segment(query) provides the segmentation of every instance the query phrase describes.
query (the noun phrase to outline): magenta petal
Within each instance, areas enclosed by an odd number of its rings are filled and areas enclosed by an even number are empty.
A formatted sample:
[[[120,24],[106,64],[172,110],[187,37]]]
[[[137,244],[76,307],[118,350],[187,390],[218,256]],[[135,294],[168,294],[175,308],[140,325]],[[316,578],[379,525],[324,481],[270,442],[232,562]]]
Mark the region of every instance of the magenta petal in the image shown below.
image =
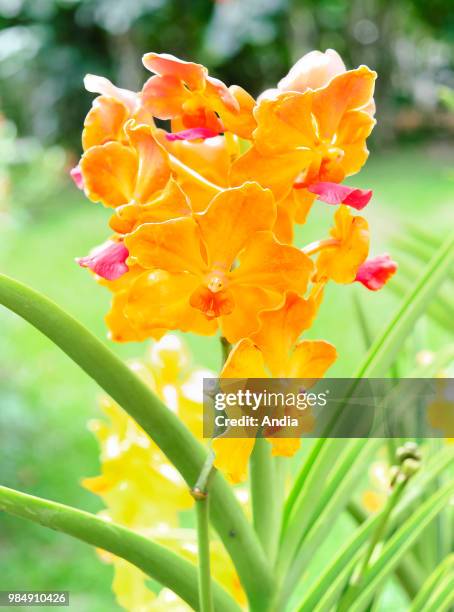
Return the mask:
[[[372,196],[372,190],[364,190],[330,182],[320,182],[307,186],[309,191],[317,195],[319,199],[329,204],[336,205],[343,204],[359,210],[363,209],[369,202]]]
[[[76,262],[82,267],[88,268],[102,278],[113,281],[119,278],[129,270],[125,262],[129,254],[128,249],[124,246],[123,242],[116,242],[108,241],[93,250],[88,256],[76,259]]]
[[[396,272],[398,267],[397,263],[391,259],[389,255],[385,253],[369,260],[363,263],[358,270],[355,280],[363,284],[367,288],[372,291],[376,291],[382,288]]]
[[[84,190],[84,184],[82,172],[79,163],[78,165],[71,169],[70,171],[70,175],[75,184],[80,190]]]
[[[188,141],[199,139],[205,139],[214,137],[218,135],[218,132],[208,128],[201,127],[199,128],[193,128],[177,132],[165,134],[168,141],[189,140]]]

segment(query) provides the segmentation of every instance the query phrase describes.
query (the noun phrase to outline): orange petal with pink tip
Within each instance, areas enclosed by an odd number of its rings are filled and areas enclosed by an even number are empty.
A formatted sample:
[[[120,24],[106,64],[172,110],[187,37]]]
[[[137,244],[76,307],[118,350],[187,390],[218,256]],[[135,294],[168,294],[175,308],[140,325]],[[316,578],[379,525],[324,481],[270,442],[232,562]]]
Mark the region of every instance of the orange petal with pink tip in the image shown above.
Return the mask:
[[[365,66],[361,66],[357,69],[349,71],[334,77],[327,86],[315,91],[313,95],[313,110],[318,126],[318,134],[320,138],[331,139],[337,131],[345,114],[350,111],[359,109],[369,103],[373,96],[376,73]]]
[[[220,378],[267,378],[268,374],[266,370],[262,353],[258,347],[254,343],[251,339],[246,338],[241,340],[235,345],[221,371]]]
[[[313,153],[309,150],[296,150],[266,156],[261,154],[254,145],[249,150],[237,159],[232,165],[230,176],[232,185],[240,185],[247,181],[256,181],[263,187],[268,188],[272,190],[277,200],[281,199],[287,195],[299,174],[309,167],[313,157]]]
[[[372,197],[372,190],[364,190],[336,183],[328,182],[318,182],[307,186],[308,191],[318,196],[318,199],[326,203],[334,205],[343,204],[349,206],[358,210],[362,210],[370,201]]]
[[[273,376],[290,376],[286,371],[292,347],[302,332],[311,327],[316,314],[317,308],[314,300],[302,298],[291,292],[286,295],[285,303],[276,309],[263,311],[259,314],[260,326],[258,331],[252,335],[252,339],[262,352],[266,363]]]
[[[94,146],[104,144],[110,141],[114,141],[125,142],[125,135],[123,129],[126,122],[129,118],[129,109],[121,102],[117,100],[103,96],[98,96],[93,102],[92,107],[85,118],[84,127],[82,134],[82,144],[84,151]]]
[[[215,137],[219,134],[217,132],[204,127],[198,127],[174,132],[170,133],[166,133],[165,138],[170,142],[183,140],[184,141],[203,140]]]
[[[255,438],[228,438],[220,436],[214,439],[212,443],[212,448],[215,455],[214,465],[224,474],[231,483],[237,484],[246,480],[249,459],[255,444]]]
[[[200,236],[198,226],[191,216],[177,219],[159,223],[148,223],[140,226],[131,234],[125,238],[125,245],[128,249],[130,254],[145,268],[157,268],[178,273],[188,271],[200,276],[207,268],[200,251]]]
[[[334,346],[328,342],[316,340],[304,340],[296,346],[291,357],[287,376],[290,378],[298,378],[313,379],[322,378],[329,367],[333,364],[337,357],[337,352]]]
[[[232,282],[241,285],[252,285],[279,292],[293,291],[300,294],[304,293],[313,270],[313,264],[309,257],[293,246],[278,243],[271,232],[264,231],[256,234],[248,243],[239,258],[241,264],[231,274]]]
[[[276,207],[273,196],[269,190],[265,190],[256,183],[246,183],[240,187],[227,189],[215,196],[206,211],[196,216],[196,220],[199,226],[206,249],[210,268],[229,271],[234,260],[250,238],[258,231],[272,229],[276,215]]]
[[[162,270],[156,270],[142,274],[133,284],[129,292],[125,313],[128,319],[135,327],[149,334],[158,328],[177,329],[207,335],[213,334],[217,328],[216,324],[207,320],[200,312],[190,306],[189,297],[197,286],[197,279],[188,273],[171,274]]]
[[[362,283],[366,288],[372,291],[380,290],[396,272],[398,268],[397,263],[391,259],[387,252],[364,262],[358,270],[355,281]]]
[[[203,88],[207,71],[205,67],[199,64],[182,60],[170,54],[160,54],[152,52],[144,55],[142,61],[145,67],[149,70],[159,75],[170,75],[185,82],[190,89],[198,89]]]
[[[360,266],[366,259],[369,251],[369,236],[368,223],[363,217],[351,215],[347,206],[341,205],[335,215],[335,225],[330,233],[333,238],[339,241],[339,245],[330,247],[322,251],[318,257],[316,264],[316,280],[327,278],[333,280],[338,283],[345,284],[353,282]]]
[[[106,206],[115,207],[129,202],[133,196],[138,165],[138,160],[135,151],[117,142],[110,142],[103,145],[92,147],[82,155],[80,165],[84,182],[85,192],[89,199],[95,202],[101,202]]]

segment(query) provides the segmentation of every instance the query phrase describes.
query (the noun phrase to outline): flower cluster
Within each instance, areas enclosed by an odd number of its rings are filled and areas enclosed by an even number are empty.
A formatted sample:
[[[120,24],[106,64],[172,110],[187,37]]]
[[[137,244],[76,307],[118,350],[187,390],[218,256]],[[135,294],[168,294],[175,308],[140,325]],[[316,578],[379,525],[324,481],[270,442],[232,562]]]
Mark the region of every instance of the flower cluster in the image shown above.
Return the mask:
[[[369,260],[369,228],[366,219],[355,213],[369,204],[373,192],[342,184],[345,178],[358,172],[368,158],[366,140],[375,124],[373,94],[376,74],[365,66],[348,71],[335,50],[324,53],[313,51],[302,58],[276,88],[265,92],[256,100],[240,87],[227,85],[209,75],[206,67],[165,54],[147,53],[142,62],[153,74],[138,93],[116,87],[106,79],[89,75],[84,83],[89,91],[99,94],[86,118],[82,138],[84,154],[71,175],[89,199],[112,209],[110,239],[78,262],[91,270],[113,294],[112,307],[106,318],[112,340],[125,342],[161,338],[169,329],[213,336],[218,330],[233,347],[222,376],[240,376],[321,377],[337,356],[334,348],[325,341],[298,342],[301,333],[310,327],[320,305],[327,281],[343,284],[359,282],[371,290],[380,289],[397,268],[387,254]],[[295,225],[305,223],[315,200],[336,207],[330,236],[302,247],[295,244]],[[249,439],[240,450],[231,448],[238,440],[217,440],[217,462],[235,481],[244,478],[244,461],[252,450]],[[275,453],[289,455],[295,451],[295,441],[278,440],[274,445]]]

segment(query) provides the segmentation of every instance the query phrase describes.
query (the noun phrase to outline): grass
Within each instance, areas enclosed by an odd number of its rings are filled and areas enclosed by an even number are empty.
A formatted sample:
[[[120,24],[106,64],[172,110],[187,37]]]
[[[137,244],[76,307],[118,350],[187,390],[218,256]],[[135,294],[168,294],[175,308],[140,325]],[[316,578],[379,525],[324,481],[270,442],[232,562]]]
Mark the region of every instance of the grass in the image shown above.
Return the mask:
[[[102,508],[98,499],[80,486],[80,478],[98,473],[97,445],[85,426],[89,419],[100,415],[95,400],[100,391],[72,362],[29,326],[8,312],[0,310],[0,449],[1,483],[92,511]],[[59,206],[25,224],[0,226],[0,270],[42,291],[78,318],[100,338],[105,338],[104,315],[108,307],[109,293],[95,285],[87,272],[78,268],[72,261],[106,238],[108,211],[86,201],[68,184],[59,195]],[[404,148],[373,156],[363,173],[353,181],[356,186],[374,188],[374,199],[366,215],[371,223],[374,255],[390,249],[389,240],[406,220],[444,234],[454,189],[454,177],[449,172],[449,161],[441,148]],[[0,516],[0,560],[3,589],[62,589],[71,591],[73,609],[95,612],[118,609],[110,590],[112,568],[101,562],[94,551],[85,545],[19,520]],[[373,295],[357,285],[346,287],[330,286],[316,323],[308,336],[330,340],[338,349],[341,357],[330,373],[335,376],[347,376],[354,371],[364,349],[352,301],[353,293],[359,294],[373,331],[379,330],[396,306],[396,299],[388,289]],[[316,204],[308,226],[298,231],[298,245],[322,236],[334,212],[323,204]],[[220,361],[220,351],[216,339],[201,339],[189,336],[188,340],[198,363],[216,369]],[[431,324],[421,332],[425,348],[435,349],[443,343],[443,332]],[[145,346],[131,344],[112,347],[124,358],[143,355]],[[412,359],[414,349],[410,345],[407,350]]]

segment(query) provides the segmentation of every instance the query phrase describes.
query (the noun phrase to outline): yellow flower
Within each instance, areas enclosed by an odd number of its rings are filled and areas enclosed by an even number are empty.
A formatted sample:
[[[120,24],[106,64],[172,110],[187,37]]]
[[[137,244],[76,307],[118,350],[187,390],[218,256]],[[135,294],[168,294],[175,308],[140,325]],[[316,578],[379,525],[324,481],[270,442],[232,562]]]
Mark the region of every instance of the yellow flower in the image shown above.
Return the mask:
[[[126,526],[172,549],[193,563],[197,562],[196,534],[194,529],[180,529],[180,512],[190,509],[193,503],[188,487],[160,450],[123,410],[108,397],[101,400],[102,409],[109,419],[91,421],[90,427],[98,439],[101,450],[101,475],[83,480],[83,485],[102,499],[107,507],[100,514],[110,520]],[[198,438],[202,439],[202,379],[213,375],[210,371],[192,366],[189,352],[180,338],[175,335],[167,335],[151,346],[146,359],[131,361],[130,366],[185,423]],[[158,612],[162,610],[185,611],[191,609],[171,591],[163,589],[157,594],[147,585],[148,579],[142,571],[122,559],[104,551],[99,551],[102,558],[114,565],[113,589],[120,605],[130,612]],[[241,604],[245,602],[245,596],[232,563],[220,541],[214,540],[210,544],[213,575]]]

